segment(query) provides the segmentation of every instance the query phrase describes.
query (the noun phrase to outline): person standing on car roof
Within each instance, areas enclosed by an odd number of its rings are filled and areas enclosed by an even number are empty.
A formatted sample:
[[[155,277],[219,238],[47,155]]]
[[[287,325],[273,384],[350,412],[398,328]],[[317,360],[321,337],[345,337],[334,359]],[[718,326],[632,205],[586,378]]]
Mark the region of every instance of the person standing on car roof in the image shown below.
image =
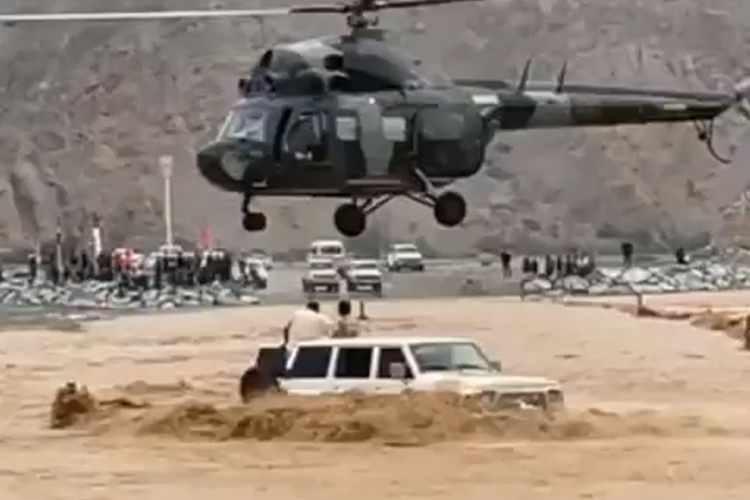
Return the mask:
[[[314,300],[309,300],[305,307],[295,312],[290,320],[284,328],[284,334],[285,344],[288,343],[290,337],[299,338],[315,338],[328,336],[331,332],[334,326],[333,321],[326,315],[320,312],[320,304]]]
[[[331,334],[331,337],[336,338],[349,338],[358,337],[362,331],[362,326],[356,319],[351,318],[351,302],[348,300],[340,300],[338,304],[338,310],[339,318]]]

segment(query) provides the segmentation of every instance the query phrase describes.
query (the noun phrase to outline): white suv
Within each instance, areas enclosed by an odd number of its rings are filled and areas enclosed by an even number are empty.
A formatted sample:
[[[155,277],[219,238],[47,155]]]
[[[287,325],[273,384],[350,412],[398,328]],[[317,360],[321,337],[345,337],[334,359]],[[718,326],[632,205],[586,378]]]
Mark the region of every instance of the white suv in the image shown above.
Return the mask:
[[[495,406],[535,407],[554,412],[564,407],[563,392],[559,382],[541,377],[512,376],[501,373],[500,363],[490,361],[477,344],[471,340],[463,338],[381,337],[360,337],[356,338],[329,338],[299,342],[288,354],[284,346],[268,346],[260,348],[256,366],[246,371],[240,384],[240,394],[246,402],[256,393],[272,387],[287,393],[302,395],[317,395],[355,391],[377,394],[397,394],[406,390],[423,391],[448,391],[480,398]]]
[[[348,278],[348,283],[349,291],[359,291],[363,289],[368,289],[378,296],[382,294],[383,280],[378,261],[373,259],[355,259],[350,262],[346,269],[346,274]]]
[[[328,259],[311,259],[308,264],[308,273],[301,279],[303,293],[313,293],[321,288],[328,292],[335,293],[339,291],[339,285],[341,278],[339,273],[332,260]]]
[[[386,259],[388,270],[397,272],[406,269],[414,271],[424,271],[424,259],[422,254],[414,244],[408,243],[399,243],[391,245],[389,249]]]

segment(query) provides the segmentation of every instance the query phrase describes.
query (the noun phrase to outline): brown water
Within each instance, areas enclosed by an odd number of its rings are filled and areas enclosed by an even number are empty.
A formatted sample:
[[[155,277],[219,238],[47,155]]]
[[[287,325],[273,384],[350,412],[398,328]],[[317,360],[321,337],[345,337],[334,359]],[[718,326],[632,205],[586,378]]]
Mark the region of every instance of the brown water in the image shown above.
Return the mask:
[[[236,382],[258,342],[275,341],[290,308],[260,308],[127,318],[87,325],[83,332],[13,331],[0,334],[0,360],[5,370],[0,387],[0,498],[7,499],[234,499],[258,494],[263,499],[334,499],[352,497],[453,498],[457,493],[471,499],[530,498],[554,494],[556,498],[747,498],[750,490],[749,356],[726,334],[692,326],[689,321],[644,319],[597,307],[569,307],[504,299],[374,303],[369,310],[377,329],[387,334],[458,334],[474,336],[493,357],[501,358],[508,372],[555,377],[564,383],[571,411],[553,422],[536,415],[489,414],[444,395],[369,398],[355,396],[321,399],[270,396],[245,407],[236,404]],[[71,428],[49,429],[50,407],[56,388],[70,379],[87,385],[93,398],[89,410]],[[653,308],[705,307],[711,300],[736,309],[750,303],[750,294],[650,298]]]

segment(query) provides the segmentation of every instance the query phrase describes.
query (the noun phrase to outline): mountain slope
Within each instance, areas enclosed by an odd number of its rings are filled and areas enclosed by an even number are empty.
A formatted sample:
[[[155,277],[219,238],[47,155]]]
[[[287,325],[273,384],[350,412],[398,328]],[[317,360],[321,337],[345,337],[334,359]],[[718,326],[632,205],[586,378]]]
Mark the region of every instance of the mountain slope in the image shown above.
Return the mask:
[[[51,239],[58,219],[69,235],[84,232],[93,212],[102,215],[108,244],[152,245],[162,238],[161,182],[156,159],[161,154],[175,155],[174,210],[177,236],[195,241],[202,225],[210,225],[218,243],[230,247],[264,246],[274,251],[303,246],[312,238],[336,234],[331,221],[334,203],[328,201],[264,200],[258,204],[269,213],[269,232],[251,235],[240,231],[238,198],[214,190],[201,179],[193,163],[193,151],[213,136],[235,94],[236,79],[253,63],[264,44],[343,31],[343,20],[324,15],[253,23],[231,21],[122,23],[118,25],[27,25],[0,31],[0,87],[0,246],[27,245],[36,238]],[[613,237],[631,236],[643,244],[670,246],[698,241],[722,227],[718,208],[729,204],[745,189],[750,177],[744,168],[746,125],[729,113],[718,126],[720,149],[736,143],[736,161],[725,167],[710,158],[689,124],[609,129],[514,132],[498,138],[511,149],[504,154],[494,145],[487,168],[476,177],[458,184],[472,205],[471,221],[462,229],[446,230],[435,226],[430,211],[398,201],[379,213],[373,226],[393,238],[421,238],[444,251],[466,251],[479,244],[490,251],[502,245],[526,247],[591,243],[597,235]],[[650,0],[513,0],[439,7],[414,13],[387,13],[380,22],[393,30],[394,41],[454,76],[515,78],[527,58],[535,58],[533,77],[552,79],[565,59],[569,62],[568,81],[690,89],[723,88],[750,73],[750,4],[733,0]],[[24,3],[0,0],[2,11],[105,10],[99,2],[38,0]],[[108,3],[106,9],[201,8],[209,3],[197,1],[117,1]],[[285,5],[281,1],[225,2],[224,8]]]

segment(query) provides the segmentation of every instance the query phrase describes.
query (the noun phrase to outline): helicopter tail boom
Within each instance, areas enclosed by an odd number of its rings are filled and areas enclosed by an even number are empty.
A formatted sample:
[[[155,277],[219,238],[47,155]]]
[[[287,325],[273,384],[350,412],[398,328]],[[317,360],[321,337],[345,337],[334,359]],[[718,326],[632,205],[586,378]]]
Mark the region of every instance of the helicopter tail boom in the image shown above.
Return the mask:
[[[694,122],[700,140],[705,143],[714,157],[725,164],[729,160],[718,156],[713,147],[713,119],[729,110],[736,110],[749,121],[750,77],[737,84],[732,92],[702,92],[656,91],[611,87],[603,87],[580,85],[564,85],[561,78],[555,85],[528,83],[523,76],[520,83],[514,90],[505,82],[491,82],[467,81],[473,86],[481,86],[495,91],[491,94],[481,95],[474,94],[474,99],[489,129],[495,131],[503,131],[571,127],[596,127],[665,122]]]
[[[483,115],[486,121],[495,123],[497,129],[509,131],[545,128],[609,126],[663,122],[704,121],[713,119],[734,105],[731,94],[714,100],[664,98],[656,96],[644,97],[614,97],[595,93],[579,94],[557,93],[546,91],[528,91],[520,95],[515,95],[500,97],[498,105],[484,110]]]
[[[505,89],[496,91],[496,104],[488,105],[489,99],[478,99],[485,121],[492,122],[498,130],[519,130],[544,128],[596,126],[611,126],[627,124],[642,124],[658,122],[703,121],[713,119],[727,110],[735,108],[750,120],[750,112],[745,106],[750,96],[750,78],[736,86],[734,92],[704,92],[652,91],[633,89],[576,85],[567,86],[562,90],[550,85],[530,84],[520,92]]]

